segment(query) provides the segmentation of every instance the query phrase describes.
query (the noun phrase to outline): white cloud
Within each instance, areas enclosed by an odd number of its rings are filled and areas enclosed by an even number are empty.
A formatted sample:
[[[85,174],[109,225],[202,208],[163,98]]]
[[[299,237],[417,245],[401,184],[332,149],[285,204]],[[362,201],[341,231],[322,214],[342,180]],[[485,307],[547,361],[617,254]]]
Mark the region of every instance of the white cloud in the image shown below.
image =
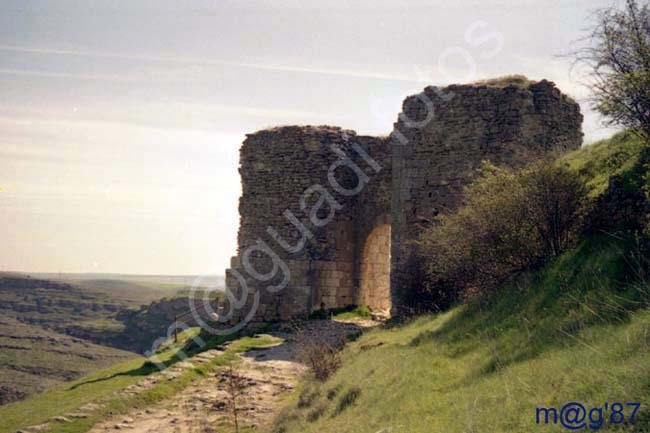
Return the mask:
[[[104,53],[89,51],[80,51],[76,50],[0,45],[0,50],[18,52],[51,55],[57,55],[87,57],[111,59],[134,60],[148,62],[162,62],[177,63],[185,65],[228,66],[248,68],[268,71],[317,74],[355,78],[426,83],[422,77],[415,73],[411,74],[389,74],[358,70],[325,68],[266,64],[241,62],[202,58],[190,57],[135,55],[123,53]],[[42,76],[50,76],[54,78],[68,78],[59,74],[42,73]],[[35,71],[22,71],[26,74],[31,73],[35,75],[40,73]],[[81,75],[82,79],[92,79],[91,75],[86,76]]]
[[[123,102],[119,107],[111,103],[64,107],[60,102],[57,109],[46,106],[9,105],[0,103],[0,118],[7,122],[11,121],[24,124],[31,122],[56,122],[63,127],[71,124],[110,125],[117,126],[125,124],[158,130],[213,131],[219,128],[219,122],[225,118],[241,118],[246,117],[255,118],[270,123],[292,123],[297,121],[316,122],[329,122],[336,116],[320,112],[269,107],[203,103],[191,103],[174,101],[156,102],[139,100],[136,104]]]
[[[123,82],[147,82],[156,81],[156,80],[151,77],[139,77],[126,75],[108,74],[93,74],[66,72],[53,72],[29,70],[0,68],[0,74],[7,75],[47,78],[79,80],[104,81]],[[171,81],[167,79],[163,81]]]

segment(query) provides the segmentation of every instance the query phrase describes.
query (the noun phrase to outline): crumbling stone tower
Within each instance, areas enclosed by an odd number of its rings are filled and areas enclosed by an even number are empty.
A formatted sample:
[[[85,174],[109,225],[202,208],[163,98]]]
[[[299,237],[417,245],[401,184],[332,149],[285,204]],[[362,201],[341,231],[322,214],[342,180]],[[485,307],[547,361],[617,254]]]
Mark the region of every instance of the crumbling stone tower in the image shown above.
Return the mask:
[[[428,87],[421,93],[407,98],[390,137],[357,136],[354,132],[327,126],[289,126],[264,130],[248,135],[240,150],[240,168],[243,190],[239,208],[241,218],[238,239],[238,253],[227,273],[227,284],[231,291],[228,311],[223,317],[232,323],[265,322],[309,315],[315,310],[365,305],[376,311],[396,312],[409,301],[409,290],[412,286],[413,243],[439,212],[455,208],[459,203],[463,187],[470,179],[473,171],[484,159],[498,165],[517,166],[548,153],[578,148],[582,140],[582,117],[578,105],[548,81],[532,82],[518,78],[442,88]]]

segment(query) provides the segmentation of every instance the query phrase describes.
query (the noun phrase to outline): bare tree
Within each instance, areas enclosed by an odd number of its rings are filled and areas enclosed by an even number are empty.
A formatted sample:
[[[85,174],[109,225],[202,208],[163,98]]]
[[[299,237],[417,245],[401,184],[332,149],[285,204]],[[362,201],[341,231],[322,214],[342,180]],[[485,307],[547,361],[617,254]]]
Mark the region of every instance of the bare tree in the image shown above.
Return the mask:
[[[648,2],[641,5],[635,0],[627,0],[623,10],[612,7],[597,11],[594,25],[590,33],[583,41],[589,42],[586,46],[573,53],[576,64],[586,66],[591,78],[587,85],[592,89],[592,101],[595,109],[606,117],[609,125],[618,125],[630,128],[647,142],[650,142],[650,11]]]
[[[239,433],[238,406],[238,399],[241,395],[245,387],[244,378],[238,374],[237,369],[233,366],[233,362],[229,360],[226,384],[226,388],[229,398],[229,404],[236,433]]]

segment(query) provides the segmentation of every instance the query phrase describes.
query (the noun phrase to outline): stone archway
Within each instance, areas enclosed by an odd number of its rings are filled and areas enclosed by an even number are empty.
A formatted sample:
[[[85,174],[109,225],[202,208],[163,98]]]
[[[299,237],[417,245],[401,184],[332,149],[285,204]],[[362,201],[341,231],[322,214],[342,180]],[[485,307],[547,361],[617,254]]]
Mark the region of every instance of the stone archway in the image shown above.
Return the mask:
[[[381,224],[373,229],[364,242],[360,263],[360,276],[359,283],[358,304],[369,307],[372,311],[388,315],[391,308],[390,280],[391,258],[390,254],[391,240],[391,228],[390,224]]]

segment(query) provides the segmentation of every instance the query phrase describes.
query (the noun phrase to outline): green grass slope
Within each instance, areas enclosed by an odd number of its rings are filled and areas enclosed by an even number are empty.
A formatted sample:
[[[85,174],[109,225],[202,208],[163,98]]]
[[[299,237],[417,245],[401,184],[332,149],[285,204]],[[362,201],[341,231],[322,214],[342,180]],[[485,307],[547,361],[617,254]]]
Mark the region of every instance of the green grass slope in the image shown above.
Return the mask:
[[[606,191],[608,180],[611,176],[622,176],[627,179],[629,187],[638,187],[637,181],[640,177],[637,171],[637,166],[643,149],[643,145],[639,138],[627,131],[623,131],[608,139],[602,140],[573,152],[569,153],[559,160],[568,164],[570,168],[582,174],[587,181],[587,185],[591,190],[592,195],[596,196]]]
[[[629,274],[623,245],[611,239],[592,239],[538,273],[507,288],[487,306],[471,309],[460,307],[441,315],[423,317],[408,325],[370,332],[346,349],[343,367],[327,383],[307,382],[298,401],[287,408],[277,421],[275,432],[366,432],[389,431],[414,433],[483,431],[498,432],[536,431],[536,407],[561,407],[565,402],[578,401],[593,407],[616,402],[642,402],[641,413],[637,414],[637,427],[650,428],[650,332],[649,287],[628,281]],[[548,425],[544,431],[562,431]]]
[[[335,432],[340,433],[393,433],[568,431],[559,425],[536,425],[536,407],[555,407],[559,410],[565,403],[577,401],[589,408],[603,407],[604,423],[599,427],[595,411],[593,426],[603,431],[650,431],[650,283],[642,275],[633,242],[604,235],[587,237],[575,250],[566,253],[540,270],[518,277],[484,305],[471,307],[461,306],[442,314],[421,317],[411,323],[371,331],[345,348],[342,368],[324,383],[308,380],[302,386],[302,390],[277,418],[273,431],[277,433]],[[608,176],[620,175],[634,183],[640,144],[629,134],[623,133],[562,158],[570,166],[584,174],[596,195],[606,190]],[[642,404],[636,415],[635,424],[613,425],[607,421],[611,415],[611,404],[637,402]],[[633,408],[625,405],[623,413],[629,421]]]

